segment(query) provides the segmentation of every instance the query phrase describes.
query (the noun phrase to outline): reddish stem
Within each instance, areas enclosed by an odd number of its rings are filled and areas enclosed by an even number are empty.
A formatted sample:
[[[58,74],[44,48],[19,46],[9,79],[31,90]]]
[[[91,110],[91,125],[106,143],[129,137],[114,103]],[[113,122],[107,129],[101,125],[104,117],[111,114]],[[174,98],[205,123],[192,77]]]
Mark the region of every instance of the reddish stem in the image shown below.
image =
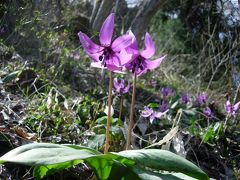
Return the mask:
[[[130,149],[132,136],[132,130],[134,122],[133,120],[134,110],[135,103],[136,91],[136,73],[134,73],[133,78],[133,89],[132,100],[131,105],[129,122],[128,133],[127,139],[126,150]]]
[[[105,154],[107,153],[110,146],[109,143],[109,133],[110,129],[111,115],[111,110],[112,100],[112,96],[113,80],[112,73],[110,70],[109,75],[109,87],[108,102],[108,109],[107,124],[105,138],[104,153]]]

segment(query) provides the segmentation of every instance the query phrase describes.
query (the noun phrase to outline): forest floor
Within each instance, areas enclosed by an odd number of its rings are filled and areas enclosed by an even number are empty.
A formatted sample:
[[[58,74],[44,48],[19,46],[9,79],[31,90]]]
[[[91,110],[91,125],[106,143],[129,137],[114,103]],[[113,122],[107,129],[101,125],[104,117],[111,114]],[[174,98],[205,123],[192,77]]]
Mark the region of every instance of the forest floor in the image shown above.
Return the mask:
[[[67,143],[86,144],[86,141],[91,140],[90,135],[93,131],[88,131],[97,125],[90,121],[97,119],[104,115],[104,104],[106,100],[107,79],[100,72],[102,71],[91,70],[88,66],[72,70],[68,67],[64,67],[64,73],[60,75],[64,78],[59,78],[60,74],[55,74],[49,73],[51,67],[47,71],[40,67],[36,67],[30,63],[26,63],[18,54],[8,54],[8,52],[1,52],[0,87],[0,155],[2,155],[14,148],[25,144],[37,142]],[[186,151],[186,158],[202,168],[210,177],[218,179],[225,179],[230,177],[238,176],[240,164],[239,158],[240,148],[239,144],[240,140],[239,137],[232,134],[226,134],[226,138],[218,141],[217,144],[204,143],[200,138],[183,131],[181,133],[184,142],[184,147]],[[0,166],[0,179],[32,179],[32,168],[9,163]],[[45,179],[94,179],[94,175],[90,168],[83,165],[79,165],[48,177]],[[142,108],[146,102],[150,102],[158,96],[155,90],[149,90],[150,84],[138,85],[137,92],[138,95],[136,109]],[[116,145],[113,151],[118,151],[123,149],[125,140],[122,135],[116,142],[121,144]],[[222,157],[219,150],[226,145],[231,156]],[[130,97],[125,97],[125,112],[130,104]],[[139,138],[136,142],[136,148],[143,148]],[[138,126],[134,132],[141,136],[141,130]],[[153,128],[146,131],[150,132],[160,131]],[[136,112],[136,117],[139,117],[139,112]],[[162,136],[166,135],[165,130]],[[170,125],[166,125],[166,130]],[[164,148],[160,146],[157,148]],[[118,102],[114,105],[117,106]]]

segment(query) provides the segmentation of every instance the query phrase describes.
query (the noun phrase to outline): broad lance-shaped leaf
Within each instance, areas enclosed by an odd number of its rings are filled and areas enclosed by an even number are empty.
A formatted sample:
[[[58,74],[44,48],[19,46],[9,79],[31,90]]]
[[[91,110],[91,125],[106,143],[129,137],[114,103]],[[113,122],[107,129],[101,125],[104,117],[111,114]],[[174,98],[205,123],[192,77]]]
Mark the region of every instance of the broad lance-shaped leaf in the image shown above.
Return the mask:
[[[62,145],[53,144],[45,143],[32,143],[34,144],[29,144],[21,146],[7,153],[0,158],[0,163],[6,162],[10,162],[23,164],[32,166],[43,165],[47,165],[60,163],[75,160],[79,160],[88,158],[96,156],[96,154],[90,151],[85,149],[81,149],[79,150],[69,147]]]
[[[155,149],[148,149],[146,150],[132,150],[122,151],[118,153],[112,153],[112,154],[133,160],[134,161],[138,164],[142,166],[148,167],[155,170],[164,170],[169,171],[180,172],[192,177],[202,180],[207,180],[209,179],[207,175],[199,168],[195,165],[189,161],[183,158],[182,157],[168,151]],[[118,156],[118,159],[120,162],[119,158]]]
[[[60,171],[64,169],[66,169],[83,162],[83,160],[73,160],[75,161],[70,161],[61,163],[48,165],[42,166],[35,166],[33,170],[33,177],[39,179],[41,179],[47,176],[55,173]]]
[[[41,178],[48,174],[54,173],[63,169],[68,168],[84,161],[87,164],[92,168],[100,180],[105,179],[114,178],[116,177],[114,173],[119,172],[124,172],[125,175],[123,176],[126,180],[131,179],[136,179],[136,175],[142,179],[149,177],[172,177],[172,175],[163,176],[159,173],[152,173],[152,171],[139,171],[139,166],[149,168],[156,171],[161,170],[179,172],[195,178],[203,180],[208,179],[208,176],[203,171],[193,164],[185,159],[168,151],[152,149],[144,150],[134,150],[124,151],[117,153],[102,154],[89,148],[75,145],[60,145],[45,143],[34,143],[32,144],[24,145],[9,152],[0,158],[0,163],[11,162],[33,166],[37,166],[34,171],[36,177]]]
[[[134,173],[138,175],[138,179],[139,178],[142,180],[196,180],[196,179],[189,176],[185,175],[181,173],[164,173],[153,172],[149,170],[147,170],[137,166],[130,167]]]
[[[114,161],[116,155],[110,154],[102,154],[90,148],[76,145],[61,145],[45,143],[34,143],[32,144],[24,145],[12,150],[0,158],[0,163],[9,162],[23,164],[31,166],[35,166],[34,171],[34,177],[38,178],[42,178],[48,175],[70,167],[79,163],[84,162],[91,167],[94,171],[99,180],[109,179],[110,174],[112,171],[112,167],[116,167],[115,166],[117,162]],[[121,162],[118,167],[121,171]],[[132,161],[127,159],[126,159],[126,161]]]

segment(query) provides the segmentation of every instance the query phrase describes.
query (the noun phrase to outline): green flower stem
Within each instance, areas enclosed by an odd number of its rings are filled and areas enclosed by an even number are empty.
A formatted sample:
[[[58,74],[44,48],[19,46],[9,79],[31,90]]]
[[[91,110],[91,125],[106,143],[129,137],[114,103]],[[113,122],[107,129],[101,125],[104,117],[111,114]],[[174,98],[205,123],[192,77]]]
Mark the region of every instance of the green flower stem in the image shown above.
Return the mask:
[[[135,104],[136,90],[136,82],[137,76],[136,78],[136,73],[134,73],[133,78],[133,89],[132,100],[131,105],[129,122],[128,133],[127,139],[126,150],[130,149],[131,141],[132,134],[132,130],[134,122],[133,123],[134,108]]]
[[[105,155],[107,153],[110,146],[109,143],[109,133],[110,129],[111,113],[112,97],[113,80],[113,78],[112,73],[113,72],[109,71],[109,87],[108,102],[108,109],[107,124],[105,139],[104,152]]]
[[[123,106],[123,96],[120,97],[120,102],[119,115],[119,119],[121,119],[122,112]]]

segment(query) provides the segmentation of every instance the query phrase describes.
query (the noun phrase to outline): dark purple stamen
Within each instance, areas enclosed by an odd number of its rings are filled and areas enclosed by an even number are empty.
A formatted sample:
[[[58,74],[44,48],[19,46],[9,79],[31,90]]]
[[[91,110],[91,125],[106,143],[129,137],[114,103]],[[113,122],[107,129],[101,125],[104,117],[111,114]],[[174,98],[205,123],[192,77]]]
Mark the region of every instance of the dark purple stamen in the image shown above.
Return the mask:
[[[111,57],[111,55],[112,57],[114,53],[113,50],[109,47],[105,47],[103,51],[103,53],[100,57],[99,55],[99,61],[102,61],[102,66],[106,67],[107,66],[107,62]]]
[[[133,73],[139,69],[142,71],[144,68],[143,61],[144,63],[144,58],[142,56],[138,56],[134,62],[133,60],[132,67],[132,73]]]

